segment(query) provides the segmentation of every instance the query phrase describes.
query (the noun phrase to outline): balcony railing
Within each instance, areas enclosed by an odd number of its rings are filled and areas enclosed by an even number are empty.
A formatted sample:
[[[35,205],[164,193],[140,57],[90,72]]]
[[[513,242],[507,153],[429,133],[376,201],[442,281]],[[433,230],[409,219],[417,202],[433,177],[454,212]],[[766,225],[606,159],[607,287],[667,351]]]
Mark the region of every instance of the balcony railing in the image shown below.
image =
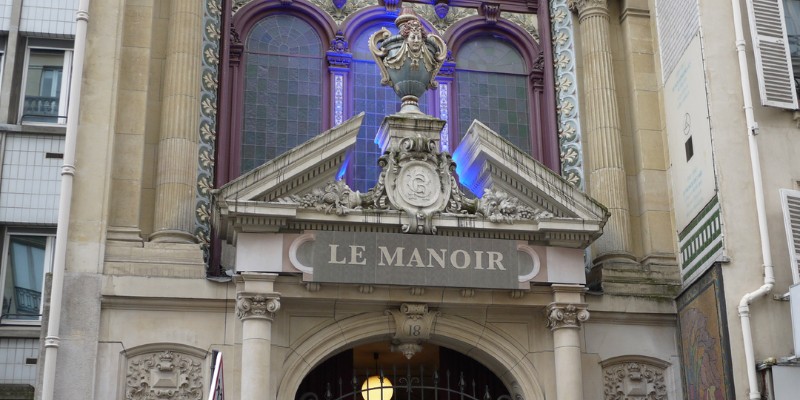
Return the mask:
[[[23,113],[24,115],[39,116],[48,116],[57,117],[59,108],[59,97],[35,96],[25,96],[24,102]]]

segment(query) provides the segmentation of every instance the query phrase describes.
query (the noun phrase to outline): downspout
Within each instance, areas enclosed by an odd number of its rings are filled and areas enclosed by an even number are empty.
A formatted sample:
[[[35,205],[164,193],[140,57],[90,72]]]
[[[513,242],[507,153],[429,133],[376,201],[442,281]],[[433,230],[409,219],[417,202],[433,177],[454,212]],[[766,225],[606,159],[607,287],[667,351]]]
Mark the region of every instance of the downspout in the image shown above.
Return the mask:
[[[66,259],[67,235],[69,228],[76,148],[82,81],[86,44],[87,28],[89,15],[88,10],[90,0],[81,0],[75,15],[76,27],[72,68],[70,76],[70,85],[65,142],[64,162],[61,171],[62,178],[61,182],[52,280],[47,335],[45,339],[44,368],[41,400],[52,400],[54,396],[54,387],[58,350],[60,341],[59,334],[62,306],[63,287]]]
[[[756,136],[758,132],[758,127],[754,117],[747,59],[745,51],[745,43],[742,22],[740,0],[732,0],[735,40],[738,57],[743,98],[754,187],[758,223],[764,273],[764,281],[761,287],[743,296],[738,307],[738,313],[741,320],[749,389],[749,399],[754,400],[761,399],[757,379],[751,327],[750,322],[750,303],[755,299],[765,295],[771,291],[775,281],[768,232],[759,151]]]

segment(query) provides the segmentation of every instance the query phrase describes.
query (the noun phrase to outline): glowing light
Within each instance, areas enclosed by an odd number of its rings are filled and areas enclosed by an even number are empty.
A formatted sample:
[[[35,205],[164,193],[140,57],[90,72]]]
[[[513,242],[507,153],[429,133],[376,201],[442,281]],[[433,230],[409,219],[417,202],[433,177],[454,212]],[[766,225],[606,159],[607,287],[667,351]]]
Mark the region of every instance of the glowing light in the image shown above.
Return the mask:
[[[385,377],[381,378],[380,376],[371,376],[365,380],[361,388],[361,394],[364,400],[390,400],[393,395],[392,383]]]

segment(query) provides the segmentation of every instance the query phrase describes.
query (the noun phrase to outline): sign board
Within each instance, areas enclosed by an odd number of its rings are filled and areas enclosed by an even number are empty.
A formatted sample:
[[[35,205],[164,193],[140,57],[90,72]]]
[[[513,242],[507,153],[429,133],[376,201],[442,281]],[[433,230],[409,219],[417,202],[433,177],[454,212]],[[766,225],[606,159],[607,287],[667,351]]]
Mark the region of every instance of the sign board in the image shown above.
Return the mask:
[[[431,235],[349,232],[315,232],[314,240],[306,243],[298,252],[297,257],[306,265],[313,265],[313,281],[335,283],[385,284],[508,289],[518,289],[521,282],[529,282],[539,271],[539,257],[533,252],[518,251],[518,241],[490,239],[435,236]]]
[[[700,35],[696,34],[676,65],[674,71],[665,82],[664,89],[665,112],[669,151],[671,164],[670,169],[674,188],[673,195],[677,231],[682,232],[713,198],[716,192],[716,180],[714,170],[710,124]]]

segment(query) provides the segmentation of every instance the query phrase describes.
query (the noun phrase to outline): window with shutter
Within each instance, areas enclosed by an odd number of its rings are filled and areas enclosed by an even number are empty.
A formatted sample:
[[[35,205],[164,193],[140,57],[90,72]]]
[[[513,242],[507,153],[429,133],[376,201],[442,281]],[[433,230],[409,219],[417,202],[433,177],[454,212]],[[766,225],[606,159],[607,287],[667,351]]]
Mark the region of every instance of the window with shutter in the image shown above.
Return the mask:
[[[784,18],[783,0],[753,0],[748,3],[749,20],[754,52],[756,60],[756,68],[762,105],[790,109],[797,109],[798,105],[790,58]]]
[[[786,232],[791,262],[793,283],[800,283],[800,270],[798,270],[798,259],[800,259],[800,191],[785,189],[781,189],[780,194]]]

